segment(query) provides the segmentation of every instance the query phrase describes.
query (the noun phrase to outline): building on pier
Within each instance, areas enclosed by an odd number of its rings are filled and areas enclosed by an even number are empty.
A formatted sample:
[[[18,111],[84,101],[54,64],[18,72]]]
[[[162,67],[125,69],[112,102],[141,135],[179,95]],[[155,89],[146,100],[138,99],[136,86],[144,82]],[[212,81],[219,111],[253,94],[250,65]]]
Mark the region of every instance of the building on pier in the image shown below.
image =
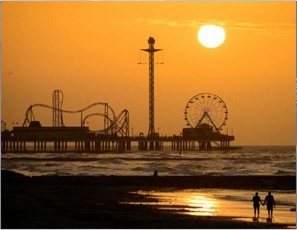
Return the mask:
[[[1,137],[1,151],[4,152],[96,152],[121,151],[129,151],[131,148],[131,142],[126,138],[120,136],[114,135],[96,134],[91,132],[88,127],[42,127],[37,124],[40,122],[32,122],[29,127],[14,127],[12,131],[4,130]]]
[[[12,131],[4,130],[1,137],[1,151],[4,152],[88,152],[92,153],[113,152],[122,152],[131,151],[131,146],[136,146],[139,151],[158,151],[163,150],[165,145],[171,147],[171,150],[176,151],[208,151],[216,149],[233,149],[230,146],[230,142],[234,140],[234,136],[224,135],[214,131],[207,125],[201,125],[198,129],[188,128],[184,128],[182,135],[166,136],[161,136],[157,135],[153,136],[141,136],[126,137],[114,135],[95,134],[91,132],[88,127],[39,127],[37,122],[27,127],[14,127]],[[215,146],[211,145],[215,142]]]

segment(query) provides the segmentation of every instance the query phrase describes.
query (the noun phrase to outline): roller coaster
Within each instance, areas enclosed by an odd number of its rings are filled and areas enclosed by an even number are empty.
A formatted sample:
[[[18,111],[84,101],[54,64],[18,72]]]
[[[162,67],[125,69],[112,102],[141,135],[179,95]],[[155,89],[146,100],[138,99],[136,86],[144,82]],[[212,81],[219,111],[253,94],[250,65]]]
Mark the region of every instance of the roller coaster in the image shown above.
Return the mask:
[[[37,121],[34,113],[34,109],[39,108],[43,108],[52,110],[53,114],[53,127],[65,127],[63,117],[63,113],[76,114],[80,114],[81,119],[80,126],[85,127],[89,118],[97,116],[103,118],[103,122],[102,129],[96,130],[90,130],[90,132],[95,134],[102,135],[110,135],[121,136],[125,137],[129,136],[129,112],[125,109],[119,113],[117,117],[115,112],[112,108],[108,103],[100,102],[96,102],[85,107],[85,108],[77,110],[68,110],[62,109],[63,99],[63,93],[59,90],[55,90],[53,93],[53,106],[48,105],[39,103],[31,105],[27,109],[25,114],[25,118],[22,127],[28,127],[33,121]],[[94,109],[96,109],[96,112],[88,112]]]
[[[125,109],[120,112],[117,116],[114,110],[108,103],[102,102],[95,102],[81,109],[75,110],[67,110],[62,108],[63,102],[63,92],[57,89],[53,93],[53,98],[52,105],[48,105],[41,103],[30,105],[25,112],[25,118],[22,127],[13,127],[13,131],[3,130],[1,138],[1,152],[91,152],[98,153],[114,151],[122,152],[131,151],[131,146],[137,144],[138,150],[142,151],[153,150],[158,151],[163,149],[164,143],[171,144],[172,151],[194,151],[196,150],[207,151],[215,149],[231,149],[230,142],[234,140],[234,136],[226,135],[221,133],[221,128],[225,125],[228,118],[228,112],[227,107],[223,100],[216,95],[209,93],[200,93],[191,98],[187,104],[184,112],[187,128],[183,128],[181,135],[165,136],[153,135],[143,136],[141,132],[139,136],[129,135],[129,112]],[[41,126],[42,116],[36,116],[38,108],[52,110],[52,126]],[[66,126],[64,122],[65,114],[80,114],[80,124],[75,126]],[[89,126],[89,118],[95,117],[96,125],[100,124],[100,128],[92,131]],[[2,120],[2,129],[5,129],[5,124]],[[217,146],[211,146],[213,142]]]

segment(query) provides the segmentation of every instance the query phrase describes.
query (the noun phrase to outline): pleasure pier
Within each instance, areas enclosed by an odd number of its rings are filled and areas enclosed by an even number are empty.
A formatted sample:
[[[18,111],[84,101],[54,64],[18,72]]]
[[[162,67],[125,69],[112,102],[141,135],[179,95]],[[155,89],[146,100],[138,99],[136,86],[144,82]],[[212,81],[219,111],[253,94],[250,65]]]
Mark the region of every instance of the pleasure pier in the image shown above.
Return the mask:
[[[1,152],[88,152],[93,153],[114,152],[123,152],[130,151],[135,148],[141,151],[162,151],[165,146],[169,147],[174,151],[201,151],[237,149],[239,147],[231,147],[230,142],[235,140],[234,135],[222,134],[222,130],[228,119],[228,111],[225,102],[217,95],[210,93],[199,93],[191,98],[186,105],[184,112],[184,117],[187,127],[183,128],[179,135],[167,136],[161,136],[155,131],[154,102],[154,54],[162,49],[154,49],[155,39],[150,36],[148,40],[149,47],[141,50],[149,53],[149,129],[147,135],[141,133],[135,136],[129,134],[129,111],[124,109],[117,115],[112,107],[107,102],[96,102],[78,110],[66,110],[62,108],[63,100],[63,92],[60,90],[54,90],[52,97],[52,105],[48,105],[40,103],[34,104],[29,106],[25,113],[25,118],[21,127],[14,126],[12,130],[6,129],[6,123],[1,120]],[[35,109],[49,109],[52,114],[52,126],[43,126],[41,121],[36,119]],[[64,120],[63,114],[80,114],[80,123],[76,126],[66,126]],[[89,130],[88,121],[91,117],[98,117],[98,122],[102,122],[100,130]]]

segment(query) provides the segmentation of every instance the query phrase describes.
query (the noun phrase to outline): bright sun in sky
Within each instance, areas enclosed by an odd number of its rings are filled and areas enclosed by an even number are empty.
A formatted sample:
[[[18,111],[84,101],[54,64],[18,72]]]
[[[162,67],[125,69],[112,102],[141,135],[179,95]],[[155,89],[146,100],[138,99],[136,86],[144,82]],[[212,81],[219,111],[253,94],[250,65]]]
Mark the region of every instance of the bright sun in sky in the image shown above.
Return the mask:
[[[204,46],[208,48],[215,48],[219,46],[224,42],[225,38],[225,31],[223,27],[214,25],[205,25],[201,27],[200,28],[198,32],[198,39],[200,43]]]

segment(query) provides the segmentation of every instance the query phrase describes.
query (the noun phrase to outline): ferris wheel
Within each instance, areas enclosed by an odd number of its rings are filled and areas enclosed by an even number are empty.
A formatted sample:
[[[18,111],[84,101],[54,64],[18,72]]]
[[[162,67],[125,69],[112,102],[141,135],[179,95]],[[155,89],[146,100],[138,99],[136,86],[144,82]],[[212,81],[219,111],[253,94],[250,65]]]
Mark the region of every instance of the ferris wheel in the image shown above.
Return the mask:
[[[209,93],[200,93],[191,98],[188,102],[186,106],[184,114],[185,114],[185,118],[187,125],[193,128],[198,128],[202,124],[207,124],[214,127],[216,131],[222,130],[222,126],[226,125],[226,121],[228,118],[228,111],[225,102],[221,98],[216,95]]]

